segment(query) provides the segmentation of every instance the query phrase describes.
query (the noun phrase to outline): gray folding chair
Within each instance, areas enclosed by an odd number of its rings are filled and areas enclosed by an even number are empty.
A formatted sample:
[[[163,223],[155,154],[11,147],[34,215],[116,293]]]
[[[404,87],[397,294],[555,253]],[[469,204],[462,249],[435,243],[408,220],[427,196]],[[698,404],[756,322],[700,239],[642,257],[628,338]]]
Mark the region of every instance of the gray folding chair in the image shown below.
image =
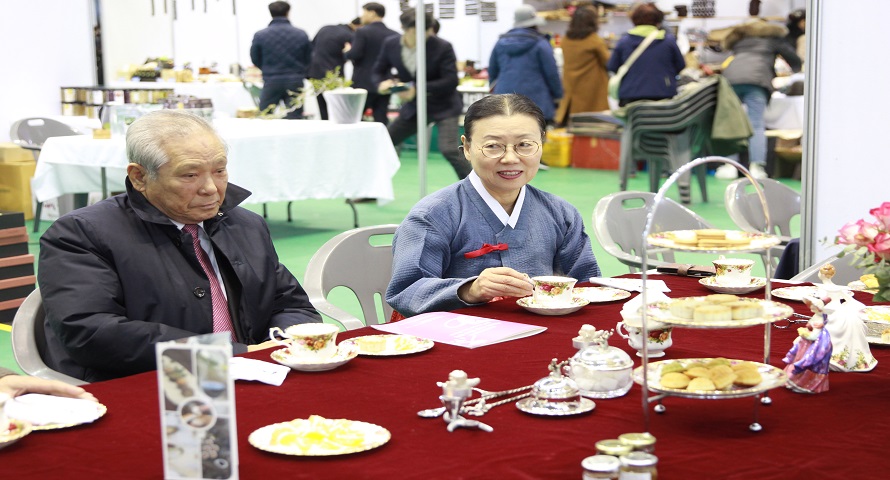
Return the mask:
[[[392,275],[392,248],[391,241],[384,245],[371,245],[370,240],[372,236],[393,235],[399,225],[390,224],[359,228],[347,231],[336,236],[324,244],[313,256],[308,263],[303,285],[313,306],[320,312],[343,325],[348,330],[359,328],[373,324],[380,324],[388,322],[394,310],[383,300]],[[365,322],[327,301],[329,293],[337,286],[344,286],[353,291],[361,306]],[[382,305],[383,317],[378,317],[378,299]]]
[[[27,374],[45,379],[56,380],[75,385],[83,385],[87,383],[81,380],[56,371],[47,366],[43,359],[46,348],[44,329],[45,314],[39,289],[35,289],[25,300],[16,313],[12,323],[12,348],[15,359],[21,369]]]
[[[610,254],[629,267],[631,273],[637,272],[642,266],[643,233],[648,213],[652,208],[655,194],[648,192],[627,191],[610,194],[598,201],[593,214],[594,233],[598,242]],[[657,210],[651,233],[674,230],[706,229],[714,227],[695,213],[672,199],[664,198]],[[652,267],[675,262],[673,250],[667,249],[647,248],[648,259],[647,266]]]
[[[781,244],[771,250],[773,272],[785,246],[792,237],[791,222],[794,217],[800,215],[800,193],[775,180],[769,179],[758,180],[767,201],[769,217],[771,225],[770,232],[780,237]],[[724,203],[730,217],[739,228],[748,232],[763,232],[767,231],[766,219],[760,199],[750,182],[747,178],[741,178],[729,184],[724,192]],[[761,256],[766,263],[766,255]]]
[[[832,279],[832,283],[839,285],[846,285],[853,281],[859,280],[864,271],[855,267],[854,264],[856,257],[852,255],[848,255],[839,258],[834,255],[822,260],[807,268],[790,279],[794,281],[820,283],[818,276],[819,270],[823,265],[830,263],[834,265],[836,273]]]
[[[62,136],[82,135],[82,133],[64,123],[51,119],[38,117],[21,119],[13,123],[10,129],[10,138],[17,144],[24,148],[32,151],[36,162],[39,158],[39,153],[43,145],[48,138]],[[33,231],[38,232],[43,202],[37,202],[34,216]]]

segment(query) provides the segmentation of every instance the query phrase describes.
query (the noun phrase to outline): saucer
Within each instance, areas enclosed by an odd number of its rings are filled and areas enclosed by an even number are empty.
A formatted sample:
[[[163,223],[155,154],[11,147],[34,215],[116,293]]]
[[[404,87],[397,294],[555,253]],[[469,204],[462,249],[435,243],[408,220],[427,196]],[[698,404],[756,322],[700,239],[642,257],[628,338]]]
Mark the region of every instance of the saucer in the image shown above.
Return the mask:
[[[550,416],[564,416],[581,414],[592,411],[595,407],[595,402],[587,398],[581,397],[577,405],[569,407],[567,403],[552,403],[539,400],[533,397],[528,397],[517,402],[516,405],[518,409],[526,413],[537,415]]]
[[[578,297],[573,298],[568,305],[546,306],[534,303],[533,297],[529,296],[517,300],[516,304],[529,311],[541,315],[553,316],[569,314],[576,311],[590,303],[588,300]]]
[[[747,285],[733,286],[727,286],[718,284],[714,276],[700,278],[699,283],[709,289],[718,293],[729,294],[744,294],[753,292],[762,288],[766,285],[766,279],[764,278],[752,277]]]
[[[294,358],[287,352],[287,348],[283,348],[273,351],[270,356],[274,360],[278,363],[299,371],[311,372],[332,370],[350,361],[358,355],[358,346],[352,341],[346,340],[337,345],[337,353],[332,357],[318,361],[308,361]]]

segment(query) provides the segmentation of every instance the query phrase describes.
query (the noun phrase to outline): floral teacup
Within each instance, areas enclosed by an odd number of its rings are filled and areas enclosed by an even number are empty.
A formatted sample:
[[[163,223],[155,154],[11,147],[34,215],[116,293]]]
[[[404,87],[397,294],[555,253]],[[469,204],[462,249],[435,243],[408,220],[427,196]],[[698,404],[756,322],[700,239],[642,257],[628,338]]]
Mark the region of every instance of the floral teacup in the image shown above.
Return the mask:
[[[339,329],[336,325],[323,323],[308,323],[289,326],[283,331],[278,327],[271,328],[269,334],[272,341],[287,348],[289,354],[296,359],[311,362],[318,362],[326,360],[332,357],[337,353],[336,338]],[[276,333],[281,338],[276,337]]]
[[[672,345],[672,339],[671,337],[672,327],[655,321],[649,321],[648,330],[647,346],[649,357],[660,357],[664,355],[664,350]],[[642,356],[643,342],[642,326],[639,318],[625,318],[624,321],[616,323],[616,333],[627,340],[630,347],[638,351],[637,356]]]
[[[746,286],[751,283],[751,273],[754,262],[753,260],[745,259],[725,258],[721,255],[718,259],[713,261],[716,272],[715,281],[718,285],[728,287],[735,287]]]
[[[562,306],[571,304],[573,296],[573,288],[577,280],[569,277],[555,276],[538,276],[531,279],[534,284],[533,299],[534,303],[541,306],[551,307]]]

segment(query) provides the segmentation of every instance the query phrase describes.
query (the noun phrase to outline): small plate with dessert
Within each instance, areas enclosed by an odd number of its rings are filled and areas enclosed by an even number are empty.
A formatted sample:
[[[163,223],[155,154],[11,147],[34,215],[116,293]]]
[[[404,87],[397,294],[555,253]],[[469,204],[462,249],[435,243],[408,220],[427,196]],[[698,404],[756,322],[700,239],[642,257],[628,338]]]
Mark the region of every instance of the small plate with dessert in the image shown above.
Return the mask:
[[[695,328],[730,328],[743,327],[770,323],[787,318],[792,315],[793,311],[789,306],[778,302],[768,301],[760,299],[742,298],[729,294],[714,294],[701,297],[687,297],[649,304],[649,312],[652,319],[667,324]]]

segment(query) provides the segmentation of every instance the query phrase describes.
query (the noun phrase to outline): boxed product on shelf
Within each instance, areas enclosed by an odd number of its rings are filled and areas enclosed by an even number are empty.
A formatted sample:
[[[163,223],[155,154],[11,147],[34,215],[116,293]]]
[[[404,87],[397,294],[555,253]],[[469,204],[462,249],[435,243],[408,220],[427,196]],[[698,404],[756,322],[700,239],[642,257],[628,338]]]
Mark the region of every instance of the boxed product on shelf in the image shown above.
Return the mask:
[[[34,174],[37,163],[32,158],[24,161],[12,162],[0,162],[0,210],[23,212],[25,220],[33,218],[30,181]]]
[[[31,152],[12,142],[0,142],[0,163],[12,163],[33,161],[34,158]]]

